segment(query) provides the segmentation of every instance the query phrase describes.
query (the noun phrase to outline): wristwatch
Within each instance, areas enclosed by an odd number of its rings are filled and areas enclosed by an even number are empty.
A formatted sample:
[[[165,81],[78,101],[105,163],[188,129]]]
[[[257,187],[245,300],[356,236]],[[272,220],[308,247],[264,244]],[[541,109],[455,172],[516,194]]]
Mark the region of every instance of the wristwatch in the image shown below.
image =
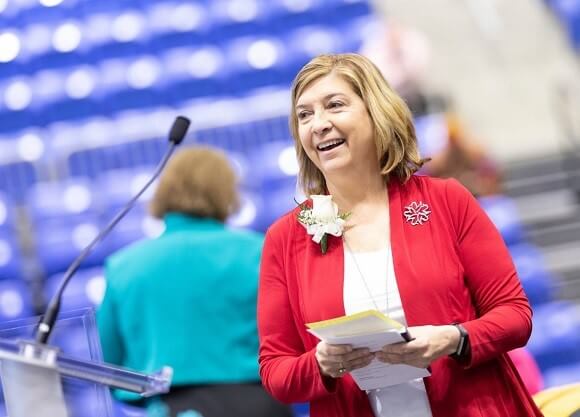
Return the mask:
[[[460,333],[460,337],[458,345],[456,352],[450,355],[450,357],[459,360],[463,359],[467,357],[469,352],[469,336],[467,331],[461,324],[457,323],[452,323],[452,325],[456,327]]]

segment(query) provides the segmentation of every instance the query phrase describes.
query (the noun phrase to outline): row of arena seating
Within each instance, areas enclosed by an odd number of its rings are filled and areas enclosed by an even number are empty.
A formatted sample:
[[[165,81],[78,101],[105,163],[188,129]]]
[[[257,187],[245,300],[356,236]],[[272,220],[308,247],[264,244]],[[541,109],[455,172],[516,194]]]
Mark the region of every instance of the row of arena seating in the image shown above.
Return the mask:
[[[12,157],[18,161],[0,164],[0,192],[6,194],[16,204],[22,204],[35,183],[56,180],[66,180],[72,177],[86,177],[94,179],[111,170],[128,169],[139,169],[156,165],[167,147],[166,141],[157,138],[165,136],[167,129],[176,113],[166,109],[151,112],[135,112],[116,119],[92,118],[85,123],[75,124],[59,123],[58,128],[33,131],[11,138],[4,147],[0,144],[0,150],[5,155],[15,150],[26,149],[28,154],[16,152]],[[223,126],[215,126],[218,120],[211,121],[215,125],[203,129],[203,120],[193,118],[194,130],[188,137],[185,143],[206,144],[226,150],[236,160],[243,182],[247,183],[258,177],[269,177],[268,171],[280,170],[275,166],[278,158],[283,158],[281,169],[293,174],[292,159],[287,152],[276,155],[281,142],[290,141],[287,116],[267,117],[263,119],[236,123],[235,118],[243,113],[243,107],[251,107],[254,111],[258,110],[256,103],[249,98],[245,100],[224,101],[208,109],[211,114],[214,110],[223,120]],[[423,154],[432,155],[445,146],[447,134],[444,115],[432,114],[416,118],[417,133]],[[287,92],[266,94],[267,105],[281,113],[287,109],[289,98]],[[204,104],[189,109],[196,114],[210,104]],[[254,171],[248,174],[248,166]],[[274,163],[273,167],[265,166]]]
[[[26,70],[15,65],[7,66],[14,72],[14,76],[4,75],[0,88],[3,104],[0,108],[0,132],[10,132],[33,125],[42,126],[61,120],[76,120],[96,115],[109,116],[128,109],[166,105],[201,97],[240,94],[252,89],[275,85],[288,86],[298,68],[312,56],[324,51],[336,52],[357,50],[364,38],[369,22],[369,8],[366,2],[344,5],[336,11],[337,21],[329,20],[327,14],[309,24],[292,30],[286,29],[283,36],[278,33],[244,35],[230,40],[221,37],[221,41],[192,47],[191,37],[186,36],[174,45],[166,40],[160,41],[162,51],[145,49],[141,45],[127,47],[134,55],[123,51],[120,57],[96,57],[88,53],[55,53],[53,60],[42,56],[40,68],[35,69],[34,62],[23,64]]]
[[[17,14],[11,14],[9,10],[0,11],[0,20],[7,36],[0,40],[5,47],[0,57],[5,62],[16,61],[32,68],[57,67],[72,62],[93,62],[86,59],[90,56],[95,60],[114,57],[137,55],[147,52],[155,53],[177,45],[192,45],[219,42],[241,36],[280,33],[317,21],[325,21],[332,25],[342,20],[344,16],[354,15],[360,10],[368,9],[368,2],[359,0],[306,0],[276,1],[254,0],[221,0],[204,3],[197,1],[160,1],[135,4],[128,2],[90,2],[74,7],[36,8]],[[9,68],[3,68],[6,74],[17,73]],[[72,61],[70,57],[78,57],[80,61]],[[35,11],[40,16],[32,16]]]

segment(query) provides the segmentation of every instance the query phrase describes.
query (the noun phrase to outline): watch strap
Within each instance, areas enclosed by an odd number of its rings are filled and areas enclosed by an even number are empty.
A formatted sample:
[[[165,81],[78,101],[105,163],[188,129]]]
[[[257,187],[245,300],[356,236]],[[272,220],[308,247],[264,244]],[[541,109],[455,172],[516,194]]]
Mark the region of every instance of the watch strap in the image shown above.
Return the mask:
[[[456,352],[450,355],[453,359],[461,359],[467,356],[469,349],[469,336],[467,331],[461,324],[457,323],[452,323],[452,325],[456,327],[460,333],[460,337],[458,345]]]

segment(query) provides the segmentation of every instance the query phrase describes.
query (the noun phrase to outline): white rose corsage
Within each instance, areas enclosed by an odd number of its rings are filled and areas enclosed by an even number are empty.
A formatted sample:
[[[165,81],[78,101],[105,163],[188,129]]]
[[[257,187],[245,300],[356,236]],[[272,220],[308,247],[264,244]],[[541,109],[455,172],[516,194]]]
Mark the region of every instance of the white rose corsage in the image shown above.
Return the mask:
[[[312,240],[320,245],[322,253],[325,254],[328,246],[327,238],[329,234],[338,237],[342,235],[346,221],[351,213],[338,214],[338,206],[332,200],[332,195],[311,195],[312,203],[312,209],[304,204],[298,205],[301,209],[297,216],[298,220],[306,229],[308,234],[313,235]]]

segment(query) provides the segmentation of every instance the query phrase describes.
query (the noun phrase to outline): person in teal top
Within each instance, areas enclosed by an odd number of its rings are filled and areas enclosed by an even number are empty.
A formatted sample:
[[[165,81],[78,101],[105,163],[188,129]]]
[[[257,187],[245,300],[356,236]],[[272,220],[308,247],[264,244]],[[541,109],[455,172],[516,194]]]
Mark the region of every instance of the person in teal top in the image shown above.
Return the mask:
[[[171,392],[161,397],[162,407],[166,416],[177,416],[194,411],[203,417],[224,416],[290,416],[289,410],[271,398],[261,387],[257,359],[258,342],[256,320],[256,300],[259,265],[263,236],[255,232],[229,229],[223,222],[239,207],[235,175],[224,154],[208,148],[190,148],[177,153],[170,161],[160,180],[150,207],[152,214],[163,219],[166,227],[164,233],[156,239],[140,241],[114,254],[106,260],[105,271],[107,287],[97,318],[105,361],[144,372],[158,371],[165,365],[174,369]],[[115,395],[124,400],[135,399],[129,392],[118,391]]]

